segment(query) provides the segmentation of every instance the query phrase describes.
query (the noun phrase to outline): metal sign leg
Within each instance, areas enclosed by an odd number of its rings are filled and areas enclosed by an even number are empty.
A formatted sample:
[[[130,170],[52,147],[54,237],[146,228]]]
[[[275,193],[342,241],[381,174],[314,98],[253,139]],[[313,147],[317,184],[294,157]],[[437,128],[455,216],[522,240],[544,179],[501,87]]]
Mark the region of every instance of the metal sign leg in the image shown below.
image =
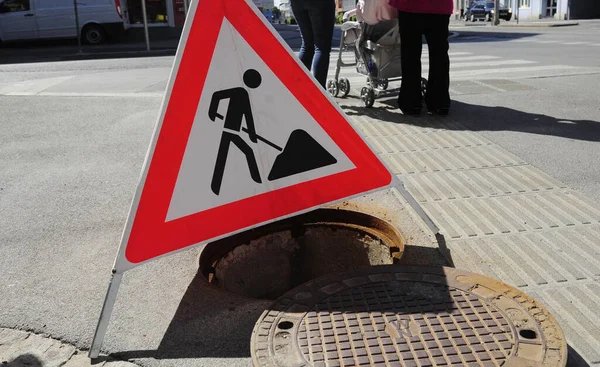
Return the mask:
[[[113,272],[109,285],[102,309],[97,326],[92,343],[88,356],[93,359],[99,357],[100,350],[108,325],[115,302],[120,284],[122,279],[123,273],[119,273]]]
[[[396,177],[394,177],[395,182],[394,186],[408,203],[416,212],[434,234],[438,234],[440,231],[437,226],[423,209],[414,198],[406,189],[402,181]]]
[[[146,0],[142,0],[141,3],[142,4],[143,20],[145,36],[146,46],[147,51],[150,51],[150,45],[149,34],[147,17],[146,6]]]

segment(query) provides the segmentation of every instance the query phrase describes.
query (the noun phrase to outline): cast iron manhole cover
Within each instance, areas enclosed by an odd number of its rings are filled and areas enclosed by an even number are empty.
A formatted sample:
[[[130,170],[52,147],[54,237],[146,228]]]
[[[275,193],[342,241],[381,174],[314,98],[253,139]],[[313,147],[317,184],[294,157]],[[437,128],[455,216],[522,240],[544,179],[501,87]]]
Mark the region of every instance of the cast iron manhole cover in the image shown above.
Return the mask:
[[[554,318],[541,304],[518,290],[499,281],[480,275],[451,268],[431,267],[378,266],[319,278],[302,285],[279,298],[270,309],[264,312],[254,328],[251,343],[252,360],[255,366],[478,366],[566,366],[567,346],[561,329]]]

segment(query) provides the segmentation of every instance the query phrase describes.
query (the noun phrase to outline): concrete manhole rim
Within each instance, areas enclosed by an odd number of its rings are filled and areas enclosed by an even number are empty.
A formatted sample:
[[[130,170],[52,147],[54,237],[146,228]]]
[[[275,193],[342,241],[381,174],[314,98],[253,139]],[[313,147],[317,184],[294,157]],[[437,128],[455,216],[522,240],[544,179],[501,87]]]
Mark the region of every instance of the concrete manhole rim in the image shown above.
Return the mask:
[[[219,288],[212,283],[214,265],[221,259],[238,246],[249,243],[261,237],[274,233],[289,230],[293,231],[298,228],[306,228],[324,226],[367,234],[378,239],[390,249],[390,255],[394,262],[399,262],[405,250],[404,240],[399,230],[385,220],[372,215],[352,210],[325,208],[321,208],[303,214],[264,225],[238,233],[226,238],[209,243],[203,248],[198,257],[199,271],[205,281],[219,291],[231,293]],[[255,298],[237,294],[241,298],[251,299]]]
[[[251,344],[252,361],[255,366],[271,366],[312,365],[310,361],[303,359],[303,353],[295,343],[292,347],[297,359],[291,364],[286,364],[276,350],[286,350],[280,340],[274,343],[274,335],[280,335],[285,332],[290,334],[289,338],[293,343],[298,341],[300,327],[309,313],[314,313],[316,305],[332,296],[354,288],[372,284],[392,282],[410,282],[429,283],[469,294],[487,302],[486,306],[493,306],[507,322],[513,337],[512,351],[500,365],[520,365],[537,361],[532,360],[531,348],[542,351],[536,365],[545,366],[566,366],[567,358],[567,346],[563,332],[554,317],[537,301],[511,286],[494,279],[485,276],[447,267],[436,267],[383,265],[375,267],[359,269],[346,273],[334,274],[315,279],[299,286],[282,296],[267,310],[259,318],[252,333]]]

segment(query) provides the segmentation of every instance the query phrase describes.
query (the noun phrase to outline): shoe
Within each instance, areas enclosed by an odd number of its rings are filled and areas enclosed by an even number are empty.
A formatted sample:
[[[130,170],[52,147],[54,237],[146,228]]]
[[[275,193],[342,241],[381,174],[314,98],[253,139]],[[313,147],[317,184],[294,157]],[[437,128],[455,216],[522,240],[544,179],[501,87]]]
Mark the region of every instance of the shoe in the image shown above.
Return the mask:
[[[414,116],[418,116],[421,114],[421,110],[420,108],[404,109],[400,108],[401,112],[402,110],[403,115]]]
[[[429,109],[428,107],[428,110],[429,114],[436,115],[446,116],[449,112],[449,108],[439,108]]]

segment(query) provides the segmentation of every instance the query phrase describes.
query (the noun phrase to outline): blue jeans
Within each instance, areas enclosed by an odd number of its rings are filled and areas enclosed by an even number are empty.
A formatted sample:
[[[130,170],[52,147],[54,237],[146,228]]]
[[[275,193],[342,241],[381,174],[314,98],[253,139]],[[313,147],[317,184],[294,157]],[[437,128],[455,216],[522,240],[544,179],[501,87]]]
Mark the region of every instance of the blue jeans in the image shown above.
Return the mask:
[[[318,82],[324,87],[326,82],[329,63],[335,19],[335,0],[291,0],[291,7],[301,33],[302,41],[299,57],[302,62],[308,69],[312,71]]]

